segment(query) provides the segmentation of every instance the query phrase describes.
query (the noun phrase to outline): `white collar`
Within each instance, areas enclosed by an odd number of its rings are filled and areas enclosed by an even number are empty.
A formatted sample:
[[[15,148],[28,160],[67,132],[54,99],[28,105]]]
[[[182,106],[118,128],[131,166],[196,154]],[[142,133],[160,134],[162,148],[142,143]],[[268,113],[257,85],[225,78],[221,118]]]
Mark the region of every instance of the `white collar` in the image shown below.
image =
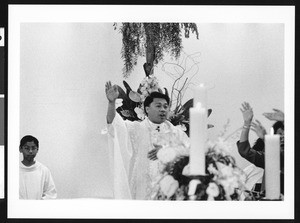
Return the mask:
[[[40,165],[40,163],[39,162],[35,160],[35,163],[33,165],[29,166],[25,166],[22,162],[21,160],[20,162],[20,168],[26,171],[31,171],[39,167]]]
[[[146,118],[148,123],[149,123],[150,128],[153,130],[158,130],[159,128],[159,131],[164,130],[166,127],[166,123],[164,122],[159,124],[153,123],[148,117]]]

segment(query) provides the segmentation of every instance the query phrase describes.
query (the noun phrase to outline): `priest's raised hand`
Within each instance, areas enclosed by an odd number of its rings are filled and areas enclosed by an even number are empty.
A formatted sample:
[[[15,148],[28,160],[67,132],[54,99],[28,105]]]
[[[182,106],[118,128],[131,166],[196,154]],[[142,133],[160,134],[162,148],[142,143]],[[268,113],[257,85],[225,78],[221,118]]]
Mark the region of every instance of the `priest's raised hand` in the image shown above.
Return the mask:
[[[108,81],[107,83],[106,81],[105,89],[106,95],[109,102],[116,102],[114,101],[118,98],[119,94],[118,88],[117,85],[112,85],[110,81]]]
[[[115,105],[115,100],[118,98],[119,94],[118,88],[117,85],[112,85],[110,81],[108,81],[107,83],[106,81],[105,88],[106,96],[109,102],[108,104],[107,117],[107,123],[110,124],[112,123],[114,119],[116,114]]]

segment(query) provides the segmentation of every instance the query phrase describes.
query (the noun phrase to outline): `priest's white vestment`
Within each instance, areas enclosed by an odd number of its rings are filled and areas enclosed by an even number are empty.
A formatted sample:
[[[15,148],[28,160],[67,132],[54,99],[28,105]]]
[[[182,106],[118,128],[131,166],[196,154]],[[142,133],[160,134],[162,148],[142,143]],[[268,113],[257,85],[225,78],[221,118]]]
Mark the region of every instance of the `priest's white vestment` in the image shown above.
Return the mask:
[[[115,199],[134,199],[143,200],[152,199],[153,190],[159,180],[162,176],[159,170],[159,160],[151,160],[147,158],[148,152],[154,149],[154,144],[165,146],[172,146],[181,156],[188,156],[190,144],[189,139],[185,132],[179,128],[174,126],[168,121],[166,121],[161,124],[153,124],[147,117],[142,121],[133,121],[123,120],[121,116],[117,113],[112,123],[108,125],[108,141],[110,157],[110,161],[113,177],[113,182],[114,186],[113,190]],[[159,125],[159,132],[157,129]]]

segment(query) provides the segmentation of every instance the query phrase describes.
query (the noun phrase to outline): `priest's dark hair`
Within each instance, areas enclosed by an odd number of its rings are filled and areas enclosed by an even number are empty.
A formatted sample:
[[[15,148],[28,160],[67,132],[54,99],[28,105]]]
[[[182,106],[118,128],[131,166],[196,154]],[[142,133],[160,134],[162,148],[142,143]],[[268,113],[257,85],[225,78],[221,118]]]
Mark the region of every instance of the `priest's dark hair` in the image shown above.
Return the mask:
[[[170,101],[170,99],[168,95],[158,92],[153,92],[148,96],[147,96],[144,102],[144,110],[147,115],[146,108],[146,107],[150,107],[148,106],[153,102],[154,98],[161,98],[166,100],[168,105],[169,105]]]
[[[24,146],[27,142],[31,142],[33,141],[37,147],[39,147],[39,143],[38,139],[31,135],[27,135],[23,137],[20,142],[20,147]]]

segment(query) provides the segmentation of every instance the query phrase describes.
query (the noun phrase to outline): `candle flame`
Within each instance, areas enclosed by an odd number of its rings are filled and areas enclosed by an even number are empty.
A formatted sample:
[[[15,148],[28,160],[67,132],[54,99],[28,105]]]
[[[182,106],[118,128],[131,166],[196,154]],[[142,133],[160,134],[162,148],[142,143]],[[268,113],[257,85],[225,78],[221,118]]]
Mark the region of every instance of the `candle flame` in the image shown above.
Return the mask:
[[[274,135],[274,130],[272,126],[270,129],[270,135]]]

